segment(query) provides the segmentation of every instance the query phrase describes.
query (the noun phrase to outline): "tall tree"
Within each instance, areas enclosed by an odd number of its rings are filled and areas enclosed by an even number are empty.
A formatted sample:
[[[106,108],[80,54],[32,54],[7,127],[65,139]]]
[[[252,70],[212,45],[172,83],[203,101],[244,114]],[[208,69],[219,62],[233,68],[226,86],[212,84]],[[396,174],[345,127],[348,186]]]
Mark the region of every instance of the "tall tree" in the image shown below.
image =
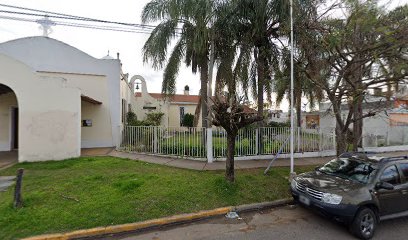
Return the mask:
[[[306,97],[309,102],[309,105],[312,110],[315,107],[316,101],[321,101],[324,96],[323,92],[320,88],[316,88],[314,84],[310,81],[304,72],[305,68],[309,63],[307,61],[307,54],[311,51],[308,47],[309,42],[311,39],[315,39],[315,33],[307,28],[308,24],[323,16],[324,12],[319,14],[317,10],[325,1],[319,0],[300,0],[298,1],[294,1],[294,19],[294,40],[294,86],[294,104],[296,111],[297,126],[301,128],[301,116],[302,98]],[[291,68],[290,47],[285,45],[284,41],[280,41],[282,47],[280,51],[280,65],[275,69],[274,80],[274,90],[276,94],[276,101],[279,105],[286,95],[290,102],[290,92],[291,88],[290,81]],[[282,32],[284,36],[289,36],[291,31],[290,22],[282,22]],[[332,8],[336,5],[334,3],[327,8]]]
[[[207,127],[207,93],[208,75],[209,43],[212,33],[211,26],[215,16],[214,11],[218,2],[209,0],[153,0],[144,7],[142,14],[142,23],[160,22],[155,28],[144,45],[143,52],[144,62],[151,62],[155,69],[160,69],[164,67],[164,71],[162,89],[163,93],[170,96],[176,93],[176,80],[180,65],[183,60],[187,67],[191,67],[193,73],[200,72],[201,90],[200,89],[201,105],[202,127]],[[177,41],[167,61],[167,52],[173,40]]]
[[[304,97],[308,100],[310,108],[312,109],[315,107],[316,103],[322,100],[324,96],[323,92],[320,88],[316,88],[312,81],[304,74],[303,66],[304,60],[302,56],[298,56],[299,57],[293,61],[295,61],[294,74],[294,104],[296,111],[296,119],[297,127],[301,127],[301,123],[302,99]],[[283,100],[286,95],[290,102],[290,53],[286,48],[282,50],[282,61],[281,65],[282,69],[274,74],[274,91],[276,94],[276,101],[279,105]]]
[[[289,1],[283,0],[236,0],[231,2],[236,11],[237,20],[235,27],[238,39],[241,45],[240,54],[243,68],[249,68],[251,74],[249,78],[243,77],[242,80],[243,87],[247,95],[250,88],[254,98],[257,99],[258,116],[263,118],[264,104],[264,98],[265,92],[269,100],[272,92],[271,73],[273,64],[276,64],[279,53],[276,44],[273,40],[279,37],[280,24],[286,20],[289,13]]]
[[[386,63],[385,59],[401,59],[407,53],[401,53],[408,43],[408,28],[406,23],[401,27],[395,28],[396,22],[390,23],[391,19],[388,14],[379,8],[375,2],[369,1],[348,0],[345,6],[346,14],[345,18],[329,18],[315,21],[308,27],[317,32],[318,40],[310,41],[308,45],[315,50],[309,53],[307,57],[309,64],[305,72],[313,83],[324,91],[331,103],[336,124],[337,153],[345,152],[350,144],[355,151],[361,142],[363,119],[375,115],[378,111],[371,109],[363,110],[363,104],[368,94],[370,89],[383,86],[392,83],[398,83],[407,79],[407,71],[383,71],[383,69],[406,69],[408,61],[398,61],[400,65],[396,66],[390,66],[386,64],[382,68],[380,63]],[[348,114],[341,113],[345,103],[347,106]]]
[[[235,34],[235,19],[230,17],[234,10],[230,4],[226,3],[218,13],[219,15],[218,20],[215,24],[216,33],[214,38],[215,42],[216,56],[218,66],[217,71],[216,84],[216,95],[213,101],[212,108],[213,124],[216,126],[221,126],[227,131],[227,144],[226,169],[225,176],[227,181],[231,182],[235,182],[235,171],[234,166],[235,144],[239,129],[262,119],[256,114],[251,114],[244,111],[243,100],[243,96],[238,96],[237,91],[239,84],[241,78],[248,78],[249,73],[247,63],[243,58],[248,57],[243,55],[244,51],[240,51],[240,43]],[[236,57],[237,52],[241,52],[237,59]],[[226,88],[226,92],[222,91]]]

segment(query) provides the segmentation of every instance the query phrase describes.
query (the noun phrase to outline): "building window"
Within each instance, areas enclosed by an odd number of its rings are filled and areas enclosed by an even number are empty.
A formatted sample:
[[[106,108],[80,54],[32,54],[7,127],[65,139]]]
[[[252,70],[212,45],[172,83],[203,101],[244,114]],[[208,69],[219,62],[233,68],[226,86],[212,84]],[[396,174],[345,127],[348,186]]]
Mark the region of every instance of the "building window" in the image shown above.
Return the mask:
[[[180,126],[183,126],[183,121],[185,114],[185,107],[180,107]]]

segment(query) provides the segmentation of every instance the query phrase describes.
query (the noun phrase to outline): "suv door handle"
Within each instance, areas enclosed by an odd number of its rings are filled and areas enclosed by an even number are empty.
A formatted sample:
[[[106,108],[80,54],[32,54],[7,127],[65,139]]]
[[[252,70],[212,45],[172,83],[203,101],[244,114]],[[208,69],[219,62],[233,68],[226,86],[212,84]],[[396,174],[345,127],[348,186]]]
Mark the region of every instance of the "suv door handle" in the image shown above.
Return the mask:
[[[408,194],[408,190],[401,190],[401,193],[404,194]]]

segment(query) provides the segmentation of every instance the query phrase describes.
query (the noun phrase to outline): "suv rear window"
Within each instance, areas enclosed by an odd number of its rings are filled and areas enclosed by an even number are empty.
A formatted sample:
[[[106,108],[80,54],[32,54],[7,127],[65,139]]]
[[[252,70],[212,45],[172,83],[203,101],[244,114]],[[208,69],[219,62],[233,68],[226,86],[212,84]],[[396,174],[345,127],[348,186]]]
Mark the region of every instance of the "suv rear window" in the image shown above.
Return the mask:
[[[407,182],[408,180],[408,163],[401,163],[400,166],[400,168],[403,173],[403,179],[404,177]]]

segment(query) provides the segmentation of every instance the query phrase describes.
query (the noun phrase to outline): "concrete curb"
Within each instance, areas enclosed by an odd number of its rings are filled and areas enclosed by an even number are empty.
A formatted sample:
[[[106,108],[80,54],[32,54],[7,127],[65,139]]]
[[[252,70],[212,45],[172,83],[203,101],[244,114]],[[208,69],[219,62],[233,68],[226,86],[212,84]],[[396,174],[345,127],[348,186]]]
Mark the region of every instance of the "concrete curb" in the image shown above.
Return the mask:
[[[152,228],[156,228],[173,224],[177,224],[190,222],[206,218],[218,216],[226,214],[231,211],[241,212],[245,212],[263,209],[283,206],[292,203],[293,199],[282,199],[276,201],[242,205],[233,207],[224,207],[206,211],[202,211],[195,213],[176,215],[168,217],[156,219],[133,223],[112,226],[91,228],[92,229],[87,229],[64,233],[42,235],[25,238],[24,240],[65,240],[83,238],[105,235],[122,233],[142,230]]]

